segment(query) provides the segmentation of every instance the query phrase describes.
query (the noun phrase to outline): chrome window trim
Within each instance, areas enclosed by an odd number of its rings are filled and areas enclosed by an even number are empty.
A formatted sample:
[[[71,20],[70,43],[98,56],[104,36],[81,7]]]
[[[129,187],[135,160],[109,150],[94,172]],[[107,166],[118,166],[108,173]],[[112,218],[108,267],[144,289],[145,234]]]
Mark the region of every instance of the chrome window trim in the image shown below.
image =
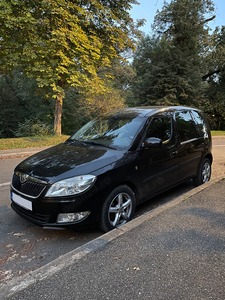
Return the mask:
[[[181,142],[180,145],[182,145],[195,141],[199,139],[200,138],[195,138],[185,141]]]

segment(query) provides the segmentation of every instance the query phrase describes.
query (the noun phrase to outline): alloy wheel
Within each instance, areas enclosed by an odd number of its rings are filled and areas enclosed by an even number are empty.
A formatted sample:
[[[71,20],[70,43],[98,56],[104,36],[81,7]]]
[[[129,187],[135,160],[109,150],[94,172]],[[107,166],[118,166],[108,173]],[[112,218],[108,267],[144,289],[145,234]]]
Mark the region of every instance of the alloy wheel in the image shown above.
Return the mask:
[[[202,174],[202,179],[203,183],[205,183],[209,181],[210,180],[211,172],[211,167],[209,163],[207,162],[203,165]]]
[[[114,227],[122,225],[126,223],[130,217],[132,212],[132,201],[130,196],[126,193],[124,193],[122,192],[115,196],[111,202],[108,212],[108,217],[110,224]]]

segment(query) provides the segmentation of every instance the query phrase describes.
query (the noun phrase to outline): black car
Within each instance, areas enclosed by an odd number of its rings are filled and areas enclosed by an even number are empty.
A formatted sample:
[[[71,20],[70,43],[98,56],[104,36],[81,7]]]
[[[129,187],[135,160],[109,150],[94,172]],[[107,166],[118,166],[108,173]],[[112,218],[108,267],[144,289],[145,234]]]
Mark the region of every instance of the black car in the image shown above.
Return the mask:
[[[30,221],[43,227],[75,228],[98,224],[105,232],[126,223],[132,219],[136,205],[188,179],[192,179],[197,186],[210,180],[212,159],[210,131],[206,119],[201,111],[186,107],[177,106],[175,107],[149,107],[127,108],[107,113],[89,122],[63,143],[40,152],[26,159],[16,167],[12,178],[11,189],[12,208],[21,216]]]

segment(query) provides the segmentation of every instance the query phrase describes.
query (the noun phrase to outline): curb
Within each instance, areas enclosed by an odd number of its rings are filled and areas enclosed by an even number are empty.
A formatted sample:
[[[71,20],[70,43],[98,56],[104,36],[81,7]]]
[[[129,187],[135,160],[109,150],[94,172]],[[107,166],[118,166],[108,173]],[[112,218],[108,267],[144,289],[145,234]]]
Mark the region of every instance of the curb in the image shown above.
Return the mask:
[[[69,266],[83,257],[90,253],[98,250],[112,241],[154,217],[163,212],[188,199],[192,196],[198,193],[214,184],[219,181],[225,179],[225,174],[219,176],[208,182],[200,186],[195,188],[188,192],[178,197],[163,205],[152,210],[120,227],[113,230],[79,247],[56,259],[40,268],[25,275],[19,278],[14,279],[8,283],[0,287],[0,295],[2,295],[2,299],[6,299],[28,287],[58,272],[64,268]]]
[[[23,152],[14,152],[10,153],[0,154],[0,158],[7,158],[17,156],[22,156],[31,155],[36,153],[40,151],[39,149],[39,151],[35,151]]]
[[[225,136],[212,136],[212,139],[225,139]]]
[[[14,158],[16,155],[16,157],[29,156],[41,151],[49,148],[54,146],[42,146],[42,147],[24,148],[12,149],[4,150],[0,150],[0,159],[3,158]]]

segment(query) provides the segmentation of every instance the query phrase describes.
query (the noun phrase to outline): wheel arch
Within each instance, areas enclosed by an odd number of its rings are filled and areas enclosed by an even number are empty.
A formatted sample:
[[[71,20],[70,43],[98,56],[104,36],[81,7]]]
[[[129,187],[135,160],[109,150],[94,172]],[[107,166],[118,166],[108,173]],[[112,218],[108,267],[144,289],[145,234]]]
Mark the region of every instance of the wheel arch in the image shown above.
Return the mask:
[[[139,202],[140,197],[139,194],[138,189],[134,183],[130,181],[122,181],[114,185],[109,189],[111,190],[108,190],[105,196],[106,197],[116,188],[120,186],[124,186],[123,185],[127,186],[134,192],[135,196],[136,204],[140,203]]]
[[[199,164],[198,169],[198,174],[201,167],[203,160],[206,158],[210,160],[212,166],[213,158],[213,157],[211,153],[208,153],[204,156],[203,156]]]
[[[202,161],[206,158],[210,160],[211,164],[213,163],[213,157],[211,153],[207,153],[203,158]]]

